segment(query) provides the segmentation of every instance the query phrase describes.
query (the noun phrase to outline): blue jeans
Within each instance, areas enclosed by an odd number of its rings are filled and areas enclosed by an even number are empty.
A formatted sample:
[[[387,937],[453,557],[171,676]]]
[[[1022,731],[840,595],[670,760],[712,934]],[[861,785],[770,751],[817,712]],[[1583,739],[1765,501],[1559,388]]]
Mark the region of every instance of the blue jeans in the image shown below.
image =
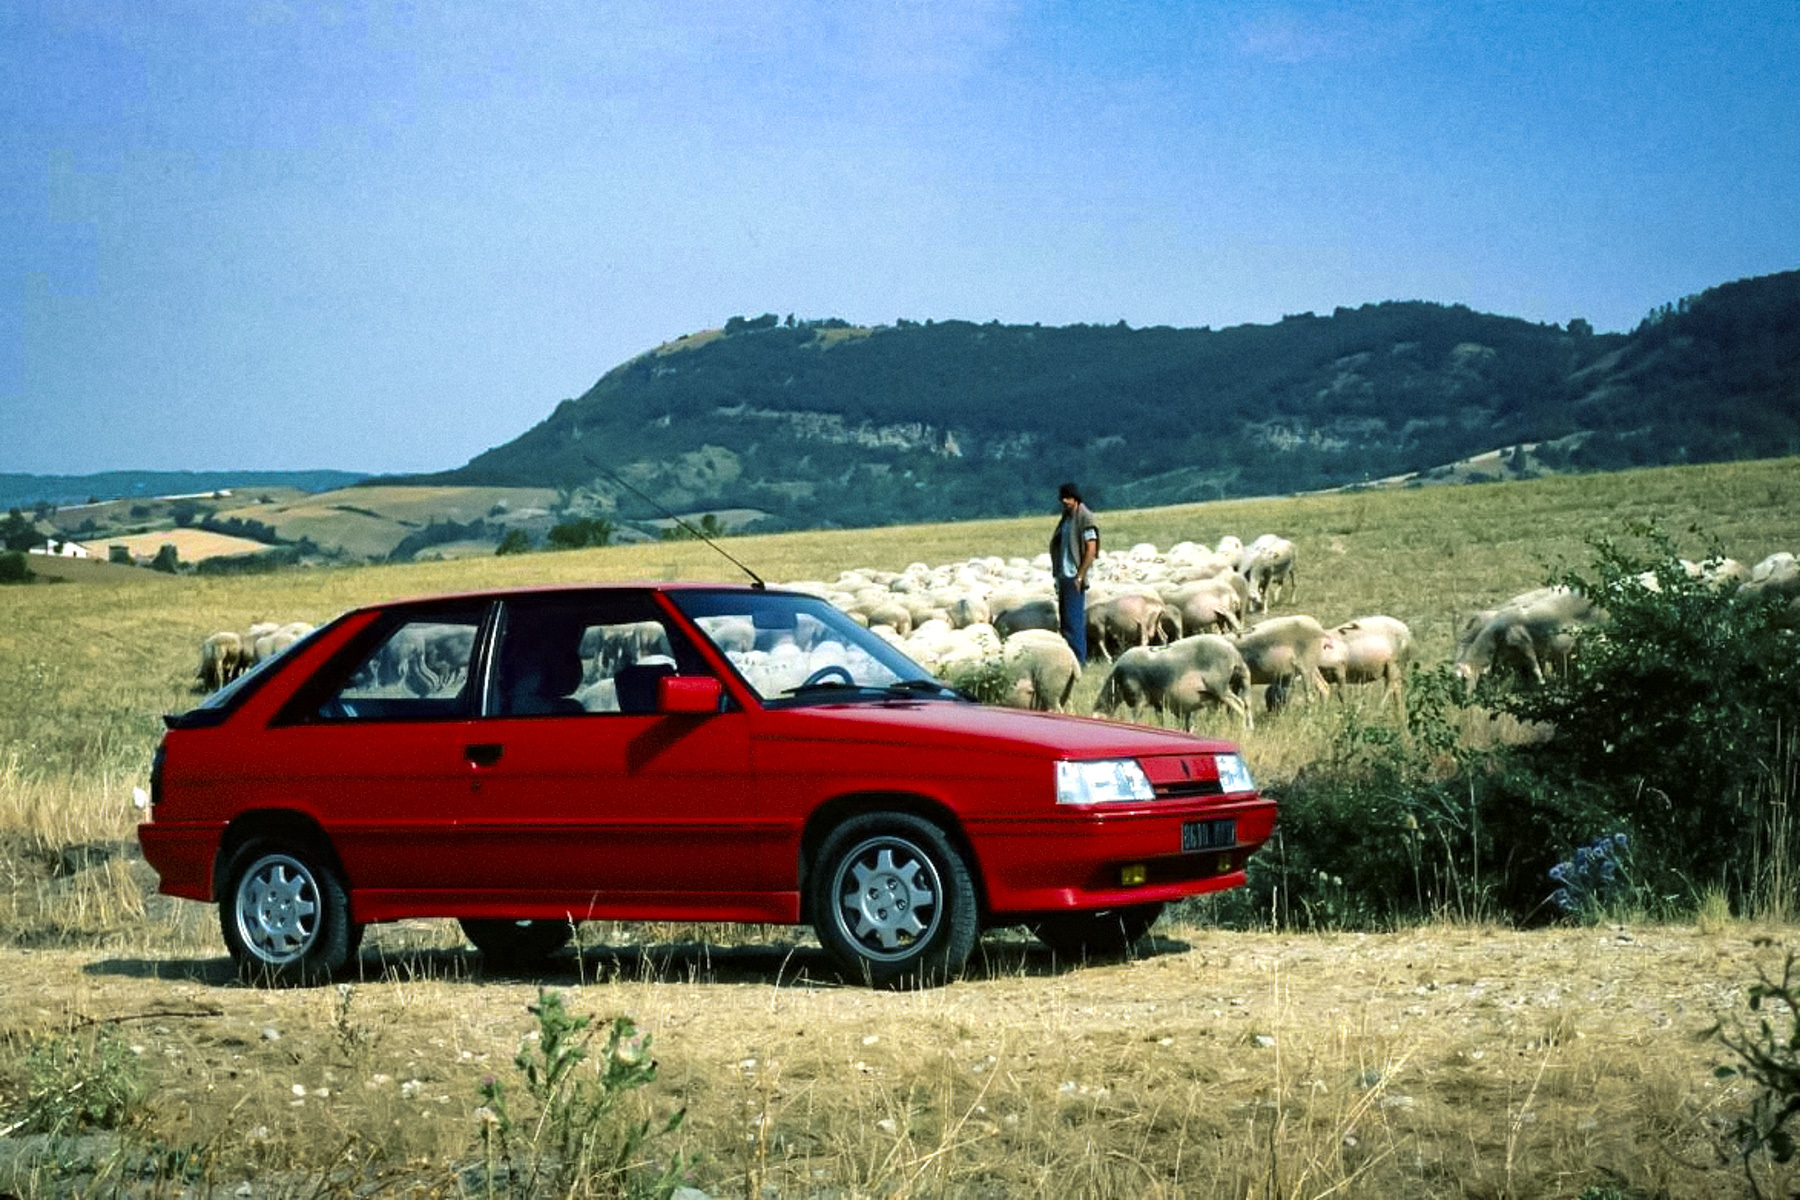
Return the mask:
[[[1087,639],[1085,617],[1085,593],[1072,578],[1059,578],[1056,582],[1060,632],[1080,663],[1085,666],[1087,662]]]

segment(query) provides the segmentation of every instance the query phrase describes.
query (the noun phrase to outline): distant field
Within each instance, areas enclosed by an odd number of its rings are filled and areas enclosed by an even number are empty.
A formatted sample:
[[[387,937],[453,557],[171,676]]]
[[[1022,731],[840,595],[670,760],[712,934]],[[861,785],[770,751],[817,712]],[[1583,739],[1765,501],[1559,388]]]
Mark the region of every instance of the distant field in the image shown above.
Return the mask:
[[[269,546],[261,542],[200,529],[176,528],[140,534],[111,537],[83,544],[94,558],[106,559],[111,545],[124,545],[134,557],[154,557],[164,544],[173,544],[182,563],[195,563],[214,557],[259,553],[268,550]]]

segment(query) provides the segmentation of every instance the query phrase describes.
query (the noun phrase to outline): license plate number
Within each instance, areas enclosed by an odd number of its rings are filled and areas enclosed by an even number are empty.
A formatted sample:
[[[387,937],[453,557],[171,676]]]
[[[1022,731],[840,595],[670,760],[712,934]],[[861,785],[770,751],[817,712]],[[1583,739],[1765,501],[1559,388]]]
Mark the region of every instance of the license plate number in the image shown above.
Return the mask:
[[[1237,843],[1235,818],[1183,822],[1181,836],[1181,848],[1183,852],[1193,852],[1232,848]]]

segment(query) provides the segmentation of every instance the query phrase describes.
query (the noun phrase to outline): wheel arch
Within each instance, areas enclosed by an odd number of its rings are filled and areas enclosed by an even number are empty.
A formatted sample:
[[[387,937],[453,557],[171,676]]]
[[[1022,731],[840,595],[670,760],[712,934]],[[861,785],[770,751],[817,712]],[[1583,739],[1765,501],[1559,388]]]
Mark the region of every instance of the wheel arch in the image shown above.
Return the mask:
[[[940,828],[963,857],[970,873],[981,918],[985,922],[990,907],[981,862],[958,816],[948,805],[933,797],[901,791],[863,791],[837,796],[820,805],[809,817],[803,830],[798,855],[797,874],[803,922],[811,923],[811,876],[818,851],[832,831],[849,819],[871,813],[904,813],[930,822]]]
[[[221,836],[212,872],[212,894],[216,900],[224,895],[228,884],[225,873],[240,849],[250,842],[263,839],[286,842],[319,854],[342,882],[347,893],[350,887],[349,878],[329,836],[315,818],[302,812],[284,809],[263,809],[241,813],[230,822]]]

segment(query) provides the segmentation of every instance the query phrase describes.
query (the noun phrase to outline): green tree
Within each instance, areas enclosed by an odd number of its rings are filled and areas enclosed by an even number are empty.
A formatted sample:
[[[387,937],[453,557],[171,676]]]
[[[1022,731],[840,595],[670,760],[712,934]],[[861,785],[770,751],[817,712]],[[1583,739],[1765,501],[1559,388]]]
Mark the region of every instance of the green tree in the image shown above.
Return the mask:
[[[546,536],[547,543],[554,549],[571,549],[604,546],[609,543],[614,532],[613,523],[604,518],[575,518],[561,522],[551,528]]]
[[[33,522],[26,518],[18,507],[13,507],[0,525],[0,546],[7,550],[16,551],[24,551],[36,546],[43,540]]]
[[[522,529],[515,528],[508,531],[501,539],[497,546],[495,553],[499,556],[528,553],[532,548],[530,536]]]
[[[27,555],[23,552],[9,550],[0,553],[0,584],[13,584],[29,582],[34,576],[28,565]]]
[[[180,563],[176,547],[172,544],[164,543],[159,548],[151,564],[152,569],[163,572],[173,574],[178,573],[180,569]]]
[[[123,544],[111,544],[108,548],[108,562],[124,565],[133,565],[133,559],[129,547]]]

